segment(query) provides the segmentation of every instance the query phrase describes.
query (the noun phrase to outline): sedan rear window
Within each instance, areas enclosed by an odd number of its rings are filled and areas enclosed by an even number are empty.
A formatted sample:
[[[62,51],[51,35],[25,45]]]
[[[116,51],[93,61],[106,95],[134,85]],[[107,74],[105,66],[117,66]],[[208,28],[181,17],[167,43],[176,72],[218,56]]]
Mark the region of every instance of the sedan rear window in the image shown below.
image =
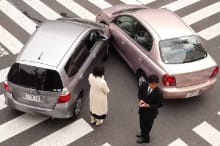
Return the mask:
[[[60,91],[63,87],[61,79],[59,75],[56,71],[48,69],[41,68],[27,65],[16,63],[11,67],[11,68],[8,75],[8,81],[9,81],[17,85],[29,88],[31,88],[44,91]]]
[[[182,37],[173,39],[165,40],[160,41],[160,51],[162,59],[165,62],[163,63],[171,64],[175,64],[191,62],[204,58],[207,56],[207,52],[206,51],[202,45],[199,38],[196,36],[188,36],[186,37]]]

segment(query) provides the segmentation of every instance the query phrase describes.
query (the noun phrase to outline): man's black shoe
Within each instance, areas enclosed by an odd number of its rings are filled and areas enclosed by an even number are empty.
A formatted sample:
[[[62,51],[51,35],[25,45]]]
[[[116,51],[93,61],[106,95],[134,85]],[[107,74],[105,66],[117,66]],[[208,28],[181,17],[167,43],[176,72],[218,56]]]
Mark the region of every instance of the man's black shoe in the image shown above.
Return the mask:
[[[151,141],[148,139],[146,139],[142,137],[140,138],[135,142],[142,144],[140,143],[149,143]]]
[[[143,135],[141,133],[139,133],[135,135],[137,136],[135,137],[141,138],[139,137],[143,137]]]

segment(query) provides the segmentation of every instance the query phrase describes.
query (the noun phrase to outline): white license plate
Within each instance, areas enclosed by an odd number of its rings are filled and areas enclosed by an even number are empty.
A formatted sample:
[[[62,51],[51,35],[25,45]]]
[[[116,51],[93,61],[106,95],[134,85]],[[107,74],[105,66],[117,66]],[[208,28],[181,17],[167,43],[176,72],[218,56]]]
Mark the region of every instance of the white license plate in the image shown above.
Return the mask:
[[[42,102],[40,96],[38,95],[33,95],[26,93],[24,99],[31,101],[38,102]]]
[[[186,94],[186,98],[197,96],[198,96],[200,92],[198,91],[200,90],[195,90],[197,91],[189,92]]]

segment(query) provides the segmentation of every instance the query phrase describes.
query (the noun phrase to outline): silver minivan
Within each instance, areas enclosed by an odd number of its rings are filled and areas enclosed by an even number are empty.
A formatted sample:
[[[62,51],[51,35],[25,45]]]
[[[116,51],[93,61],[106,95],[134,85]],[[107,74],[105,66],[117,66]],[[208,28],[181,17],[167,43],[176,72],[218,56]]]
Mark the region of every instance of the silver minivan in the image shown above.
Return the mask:
[[[79,114],[81,107],[83,94],[88,88],[88,76],[95,65],[102,63],[103,59],[108,55],[108,49],[109,45],[108,41],[109,33],[107,27],[87,20],[66,18],[48,21],[42,24],[29,39],[18,56],[15,63],[11,67],[6,80],[4,83],[6,102],[9,106],[20,111],[31,113],[38,113],[50,116],[56,118],[68,118]]]

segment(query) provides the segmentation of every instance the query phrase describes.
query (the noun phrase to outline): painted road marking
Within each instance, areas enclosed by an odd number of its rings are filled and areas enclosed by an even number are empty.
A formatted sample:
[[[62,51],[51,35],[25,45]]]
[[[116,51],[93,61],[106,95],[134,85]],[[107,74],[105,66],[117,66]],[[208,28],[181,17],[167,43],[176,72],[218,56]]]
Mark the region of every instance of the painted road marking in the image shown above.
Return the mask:
[[[153,2],[157,0],[136,0],[139,2],[145,5]]]
[[[192,13],[188,15],[183,17],[182,19],[189,25],[193,24],[201,20],[206,18],[219,12],[220,12],[220,1],[218,2],[217,2],[201,9]]]
[[[172,11],[176,11],[183,8],[193,4],[200,1],[201,0],[178,0],[176,1],[171,3],[163,6],[160,8],[166,8]]]
[[[112,5],[104,0],[99,0],[97,3],[97,0],[88,0],[89,2],[95,5],[101,9],[104,9],[112,6]]]
[[[7,107],[7,105],[5,103],[5,97],[2,93],[0,96],[0,110],[1,110]]]
[[[34,115],[24,114],[7,122],[1,125],[0,126],[0,143],[22,132],[23,132],[28,129],[48,119],[48,117],[41,116],[39,115]]]
[[[6,67],[8,68],[1,69],[0,72],[0,83],[6,80],[6,77],[10,68],[11,67]]]
[[[15,54],[19,53],[23,46],[23,44],[16,38],[5,29],[0,25],[0,35],[1,33],[0,41],[3,45],[7,47],[11,53],[15,55]]]
[[[112,146],[108,143],[106,143],[101,146]]]
[[[126,4],[134,4],[141,5],[141,3],[135,0],[119,0],[122,2]]]
[[[71,11],[75,14],[82,18],[91,20],[95,20],[95,15],[93,14],[89,11],[77,3],[71,0],[64,0],[66,1],[62,0],[55,0],[65,7]]]
[[[32,144],[31,146],[64,146],[69,144],[73,142],[91,132],[94,130],[85,120],[81,119],[78,120],[68,125],[61,129],[60,129],[53,133]]]
[[[22,28],[30,34],[31,34],[35,31],[36,27],[36,24],[22,13],[15,7],[7,1],[5,0],[1,0],[0,3],[0,10],[10,18]]]
[[[10,54],[9,53],[9,52],[4,49],[3,46],[0,45],[0,57],[2,57]],[[2,34],[1,31],[0,34]],[[1,26],[0,25],[0,27],[1,27]],[[1,42],[1,41],[0,40],[0,42]]]
[[[39,13],[44,17],[47,19],[51,19],[53,20],[61,17],[60,15],[46,5],[42,2],[38,0],[23,0],[24,2]]]
[[[198,127],[193,128],[193,131],[196,133],[205,140],[209,143],[214,146],[220,146],[220,132],[212,126],[205,121],[204,122],[197,126]]]
[[[200,36],[207,40],[213,39],[214,38],[220,35],[220,23],[218,23],[205,29],[197,33],[200,35]]]
[[[188,146],[184,141],[179,138],[177,139],[168,145],[169,146]]]

